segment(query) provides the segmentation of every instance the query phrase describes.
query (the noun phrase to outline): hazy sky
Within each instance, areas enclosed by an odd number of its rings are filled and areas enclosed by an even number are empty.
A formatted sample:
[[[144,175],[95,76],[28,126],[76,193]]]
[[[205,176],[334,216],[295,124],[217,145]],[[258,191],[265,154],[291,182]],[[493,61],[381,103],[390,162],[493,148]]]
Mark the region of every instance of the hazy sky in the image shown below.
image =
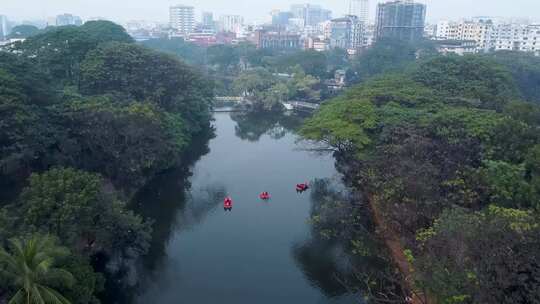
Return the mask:
[[[349,0],[208,0],[0,0],[0,13],[14,20],[31,19],[42,19],[66,12],[75,14],[84,18],[95,17],[103,17],[120,22],[137,19],[160,21],[166,21],[168,17],[168,6],[175,4],[181,4],[192,5],[196,7],[198,20],[202,10],[214,12],[215,16],[222,14],[241,14],[249,21],[263,21],[269,18],[269,12],[273,9],[286,9],[293,3],[300,3],[307,2],[321,5],[333,11],[335,17],[347,12]],[[444,19],[457,19],[464,17],[483,15],[506,17],[526,17],[540,22],[540,0],[417,0],[428,5],[427,17],[429,21]],[[369,15],[373,20],[376,3],[383,0],[370,0],[372,8]]]

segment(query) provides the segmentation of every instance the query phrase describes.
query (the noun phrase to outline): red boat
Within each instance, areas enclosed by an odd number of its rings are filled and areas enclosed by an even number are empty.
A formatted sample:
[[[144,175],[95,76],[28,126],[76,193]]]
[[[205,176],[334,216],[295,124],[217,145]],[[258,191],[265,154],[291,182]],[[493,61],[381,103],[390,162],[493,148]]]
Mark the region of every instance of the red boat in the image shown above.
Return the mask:
[[[309,189],[309,185],[306,183],[302,183],[304,184],[297,184],[296,187],[296,191],[299,192],[303,192]]]
[[[224,200],[224,210],[226,211],[230,211],[232,210],[232,206],[233,202],[231,198],[230,197],[226,197]]]
[[[259,195],[260,199],[265,200],[269,200],[271,197],[269,193],[268,192],[264,192]]]

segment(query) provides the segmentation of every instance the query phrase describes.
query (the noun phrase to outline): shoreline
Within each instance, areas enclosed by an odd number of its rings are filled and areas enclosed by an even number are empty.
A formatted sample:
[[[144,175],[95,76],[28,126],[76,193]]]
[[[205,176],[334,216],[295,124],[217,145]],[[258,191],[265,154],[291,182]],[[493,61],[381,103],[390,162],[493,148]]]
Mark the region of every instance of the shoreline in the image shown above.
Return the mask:
[[[410,302],[412,304],[435,304],[435,302],[428,299],[424,293],[415,288],[413,280],[413,270],[404,253],[404,248],[399,238],[399,234],[388,226],[381,211],[378,207],[375,199],[373,195],[368,196],[368,205],[372,215],[376,228],[376,233],[381,237],[385,244],[395,265],[404,277],[404,283],[406,288],[411,294],[412,298]]]

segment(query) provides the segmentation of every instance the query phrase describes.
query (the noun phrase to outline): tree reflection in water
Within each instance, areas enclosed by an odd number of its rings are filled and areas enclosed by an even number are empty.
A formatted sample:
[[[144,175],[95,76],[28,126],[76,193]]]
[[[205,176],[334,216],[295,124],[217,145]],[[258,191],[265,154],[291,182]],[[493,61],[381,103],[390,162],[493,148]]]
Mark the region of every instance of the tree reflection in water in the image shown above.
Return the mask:
[[[323,291],[326,296],[330,298],[342,296],[348,294],[355,294],[358,299],[359,303],[403,303],[405,296],[400,276],[392,265],[386,252],[384,245],[375,234],[367,208],[356,202],[362,201],[343,191],[337,191],[335,186],[328,180],[316,180],[312,182],[311,195],[312,202],[310,223],[311,227],[311,238],[293,247],[293,254],[298,266],[312,284]]]
[[[152,237],[148,253],[137,261],[123,265],[113,272],[107,272],[107,284],[105,293],[101,299],[103,303],[111,303],[124,304],[133,303],[137,292],[144,289],[145,285],[153,279],[163,266],[163,262],[166,257],[166,245],[176,231],[184,230],[203,220],[208,213],[218,206],[219,198],[224,197],[225,189],[220,185],[214,185],[201,190],[196,202],[185,194],[191,191],[190,178],[192,174],[192,166],[203,156],[210,152],[208,144],[210,139],[214,136],[213,131],[200,136],[193,144],[189,154],[183,156],[184,165],[164,172],[157,176],[139,191],[131,203],[131,209],[153,223]],[[97,257],[96,261],[103,270],[108,262],[101,257]]]
[[[290,132],[295,132],[301,125],[304,117],[297,115],[290,115],[271,113],[259,113],[239,112],[231,113],[231,119],[236,122],[235,131],[236,135],[243,140],[254,142],[259,141],[262,135],[268,135],[274,139],[280,139]]]

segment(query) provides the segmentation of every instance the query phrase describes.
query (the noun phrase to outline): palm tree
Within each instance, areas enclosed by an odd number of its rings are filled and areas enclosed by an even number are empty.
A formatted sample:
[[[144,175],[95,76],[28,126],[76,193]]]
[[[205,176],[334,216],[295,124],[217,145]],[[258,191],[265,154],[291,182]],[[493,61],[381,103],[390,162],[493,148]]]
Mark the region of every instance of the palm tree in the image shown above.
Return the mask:
[[[6,251],[0,248],[0,275],[10,282],[17,291],[8,304],[71,304],[68,300],[57,291],[47,285],[53,283],[56,285],[62,284],[71,285],[74,279],[72,275],[68,271],[55,267],[55,260],[61,257],[65,256],[69,253],[65,248],[57,246],[54,237],[35,235],[27,239],[20,239],[16,238],[9,241],[9,250]]]

